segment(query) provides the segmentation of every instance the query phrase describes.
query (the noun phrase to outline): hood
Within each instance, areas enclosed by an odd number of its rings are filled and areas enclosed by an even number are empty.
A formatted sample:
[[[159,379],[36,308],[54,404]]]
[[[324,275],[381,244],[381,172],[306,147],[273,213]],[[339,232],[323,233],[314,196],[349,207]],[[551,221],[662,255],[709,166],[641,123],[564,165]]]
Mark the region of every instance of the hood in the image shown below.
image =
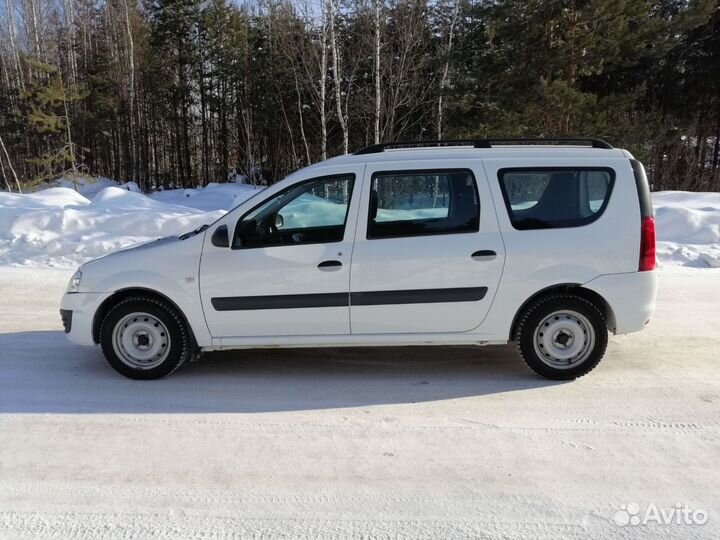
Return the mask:
[[[180,241],[180,237],[176,235],[174,236],[170,236],[164,237],[151,241],[131,246],[118,250],[105,256],[111,256],[118,253],[125,253],[133,251],[137,251],[151,249],[162,246],[168,244]]]
[[[124,255],[133,252],[137,252],[149,250],[157,248],[180,241],[180,237],[176,235],[174,236],[168,236],[142,243],[133,245],[115,250],[100,257],[88,261],[81,266],[83,267],[98,262],[113,258],[120,255]]]

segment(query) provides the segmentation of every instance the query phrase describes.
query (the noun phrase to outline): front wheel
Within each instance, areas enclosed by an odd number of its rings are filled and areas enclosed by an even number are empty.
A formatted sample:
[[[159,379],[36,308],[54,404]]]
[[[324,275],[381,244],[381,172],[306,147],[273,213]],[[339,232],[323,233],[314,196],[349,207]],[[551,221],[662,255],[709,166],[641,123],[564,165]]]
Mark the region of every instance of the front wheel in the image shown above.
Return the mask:
[[[531,304],[522,315],[516,331],[515,341],[521,355],[529,367],[542,376],[556,380],[571,380],[586,374],[596,367],[604,355],[607,346],[608,336],[606,324],[602,313],[590,302],[580,297],[571,295],[553,295],[539,300]]]
[[[166,376],[178,368],[189,358],[191,351],[189,332],[182,318],[176,309],[167,302],[153,298],[138,296],[124,299],[109,310],[102,323],[100,334],[101,347],[108,362],[115,370],[129,378],[143,380],[157,379]]]

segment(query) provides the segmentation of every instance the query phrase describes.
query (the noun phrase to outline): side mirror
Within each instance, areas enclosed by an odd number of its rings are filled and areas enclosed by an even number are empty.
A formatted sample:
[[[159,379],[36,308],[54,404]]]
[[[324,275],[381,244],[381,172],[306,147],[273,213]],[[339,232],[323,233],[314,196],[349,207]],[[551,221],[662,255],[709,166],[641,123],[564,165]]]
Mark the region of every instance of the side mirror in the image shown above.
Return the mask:
[[[213,233],[211,238],[211,242],[214,246],[218,247],[225,248],[229,247],[229,240],[228,229],[226,225],[222,225],[217,227]]]
[[[284,226],[284,219],[282,215],[278,213],[275,217],[275,226],[278,230]]]

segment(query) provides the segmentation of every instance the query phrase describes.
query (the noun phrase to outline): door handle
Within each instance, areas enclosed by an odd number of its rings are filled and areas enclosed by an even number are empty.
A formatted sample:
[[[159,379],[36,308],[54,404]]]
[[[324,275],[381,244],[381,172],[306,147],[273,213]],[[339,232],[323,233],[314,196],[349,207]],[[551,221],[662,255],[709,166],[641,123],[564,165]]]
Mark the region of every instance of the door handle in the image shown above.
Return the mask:
[[[471,258],[476,261],[488,261],[493,260],[497,257],[497,253],[492,250],[480,250],[472,253]]]
[[[339,269],[342,265],[341,261],[335,260],[328,260],[322,262],[318,264],[318,269],[325,271],[329,271]]]

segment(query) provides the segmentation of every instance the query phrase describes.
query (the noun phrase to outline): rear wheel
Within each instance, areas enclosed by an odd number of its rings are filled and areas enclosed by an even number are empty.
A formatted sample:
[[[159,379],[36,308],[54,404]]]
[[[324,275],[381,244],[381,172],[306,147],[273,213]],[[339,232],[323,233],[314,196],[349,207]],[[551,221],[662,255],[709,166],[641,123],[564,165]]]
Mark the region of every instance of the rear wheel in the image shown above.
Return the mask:
[[[557,380],[569,380],[585,375],[597,366],[604,355],[607,346],[608,334],[604,317],[597,307],[583,298],[571,295],[554,295],[534,301],[522,315],[516,331],[515,341],[521,355],[529,367],[542,376]]]
[[[179,312],[167,302],[153,298],[138,296],[122,300],[109,311],[103,321],[100,332],[101,347],[108,362],[116,371],[132,379],[149,380],[163,377],[171,373],[179,367],[189,358],[191,351],[189,332]]]

